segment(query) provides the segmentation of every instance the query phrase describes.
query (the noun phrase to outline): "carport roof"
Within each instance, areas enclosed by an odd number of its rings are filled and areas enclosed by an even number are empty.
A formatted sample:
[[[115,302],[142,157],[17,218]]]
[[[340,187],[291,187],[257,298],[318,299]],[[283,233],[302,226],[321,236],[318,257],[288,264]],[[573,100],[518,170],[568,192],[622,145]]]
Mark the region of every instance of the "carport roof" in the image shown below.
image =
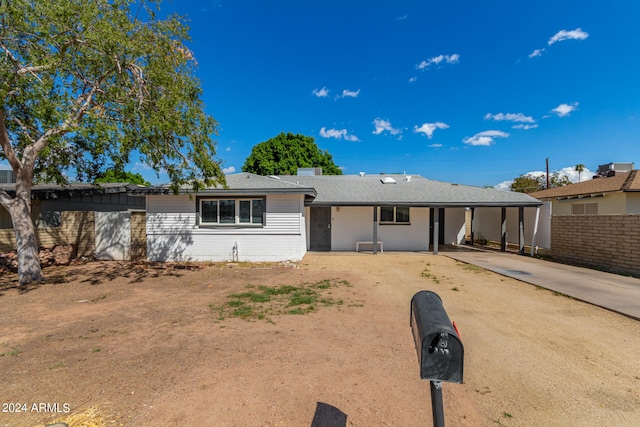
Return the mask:
[[[434,207],[534,207],[543,204],[539,200],[522,193],[489,189],[430,180],[418,175],[386,174],[382,175],[337,175],[305,176],[291,175],[279,176],[281,181],[314,188],[318,196],[305,202],[309,206],[353,206],[396,205]],[[383,183],[386,179],[391,183]]]

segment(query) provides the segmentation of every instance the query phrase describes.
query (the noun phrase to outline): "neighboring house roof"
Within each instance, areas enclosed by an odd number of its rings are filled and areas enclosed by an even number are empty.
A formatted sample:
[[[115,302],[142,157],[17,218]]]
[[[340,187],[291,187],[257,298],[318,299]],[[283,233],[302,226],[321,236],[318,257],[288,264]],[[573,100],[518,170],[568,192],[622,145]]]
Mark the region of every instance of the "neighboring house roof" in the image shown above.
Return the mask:
[[[262,176],[250,173],[239,173],[225,176],[227,186],[225,187],[219,184],[213,187],[202,190],[196,194],[201,195],[244,194],[304,194],[313,197],[317,196],[314,188],[307,186],[293,183],[282,180],[278,177]],[[169,185],[161,185],[141,188],[137,191],[140,193],[153,194],[170,194],[172,191]],[[185,186],[181,191],[183,193],[194,193],[191,189]]]
[[[433,207],[464,207],[487,206],[501,207],[512,206],[539,206],[541,202],[523,193],[502,191],[430,180],[418,175],[411,176],[390,174],[383,175],[338,175],[304,176],[292,175],[280,176],[281,180],[314,188],[317,193],[317,197],[305,203],[310,206],[360,206],[383,205],[399,205]],[[392,178],[395,183],[384,183],[383,180]]]
[[[549,189],[528,194],[538,199],[558,199],[576,197],[621,191],[640,191],[640,174],[638,170],[621,173],[617,173],[613,176],[609,177],[597,178],[587,181]]]
[[[32,199],[44,200],[85,196],[95,195],[99,194],[134,193],[139,189],[143,187],[134,184],[124,183],[105,183],[99,184],[79,183],[65,185],[51,184],[40,184],[32,186]],[[11,196],[15,196],[16,184],[0,184],[0,190],[3,190]]]

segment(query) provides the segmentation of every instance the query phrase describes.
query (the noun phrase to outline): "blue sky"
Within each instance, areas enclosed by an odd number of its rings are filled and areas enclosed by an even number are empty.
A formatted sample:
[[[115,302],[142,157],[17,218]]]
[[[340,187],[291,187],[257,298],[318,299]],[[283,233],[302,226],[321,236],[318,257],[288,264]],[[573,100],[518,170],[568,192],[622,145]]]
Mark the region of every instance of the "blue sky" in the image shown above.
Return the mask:
[[[345,174],[406,172],[437,180],[474,185],[495,185],[524,173],[544,169],[547,156],[552,172],[582,163],[591,171],[608,162],[639,162],[640,144],[640,3],[634,0],[598,1],[470,1],[356,1],[174,0],[162,9],[187,15],[207,112],[219,122],[218,156],[227,172],[239,172],[253,145],[286,131],[313,136],[319,147],[329,151]],[[155,183],[164,181],[138,165],[134,167]]]

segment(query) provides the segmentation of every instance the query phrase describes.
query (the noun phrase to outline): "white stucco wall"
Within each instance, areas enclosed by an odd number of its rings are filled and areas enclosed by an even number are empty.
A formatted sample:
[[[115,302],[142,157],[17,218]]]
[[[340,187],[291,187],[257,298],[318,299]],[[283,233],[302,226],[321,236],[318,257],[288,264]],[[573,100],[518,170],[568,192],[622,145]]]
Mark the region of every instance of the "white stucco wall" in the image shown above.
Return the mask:
[[[444,244],[463,244],[465,240],[465,208],[445,208],[445,235]]]
[[[306,252],[305,236],[306,230],[302,195],[266,195],[266,221],[264,227],[246,227],[238,226],[200,227],[196,226],[196,200],[185,195],[148,195],[147,200],[147,256],[150,261],[226,261],[232,259],[234,245],[238,247],[238,261],[268,261],[301,260]]]

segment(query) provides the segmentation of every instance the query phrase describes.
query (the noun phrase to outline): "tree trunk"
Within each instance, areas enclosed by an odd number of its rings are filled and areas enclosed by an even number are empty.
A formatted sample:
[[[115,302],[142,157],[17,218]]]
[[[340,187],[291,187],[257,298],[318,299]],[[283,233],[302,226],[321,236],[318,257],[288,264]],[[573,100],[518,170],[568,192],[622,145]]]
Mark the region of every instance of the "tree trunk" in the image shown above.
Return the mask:
[[[30,191],[22,191],[18,190],[9,210],[11,216],[16,237],[16,242],[18,261],[18,280],[20,285],[26,285],[33,282],[45,282],[42,272],[34,226],[31,217]]]

